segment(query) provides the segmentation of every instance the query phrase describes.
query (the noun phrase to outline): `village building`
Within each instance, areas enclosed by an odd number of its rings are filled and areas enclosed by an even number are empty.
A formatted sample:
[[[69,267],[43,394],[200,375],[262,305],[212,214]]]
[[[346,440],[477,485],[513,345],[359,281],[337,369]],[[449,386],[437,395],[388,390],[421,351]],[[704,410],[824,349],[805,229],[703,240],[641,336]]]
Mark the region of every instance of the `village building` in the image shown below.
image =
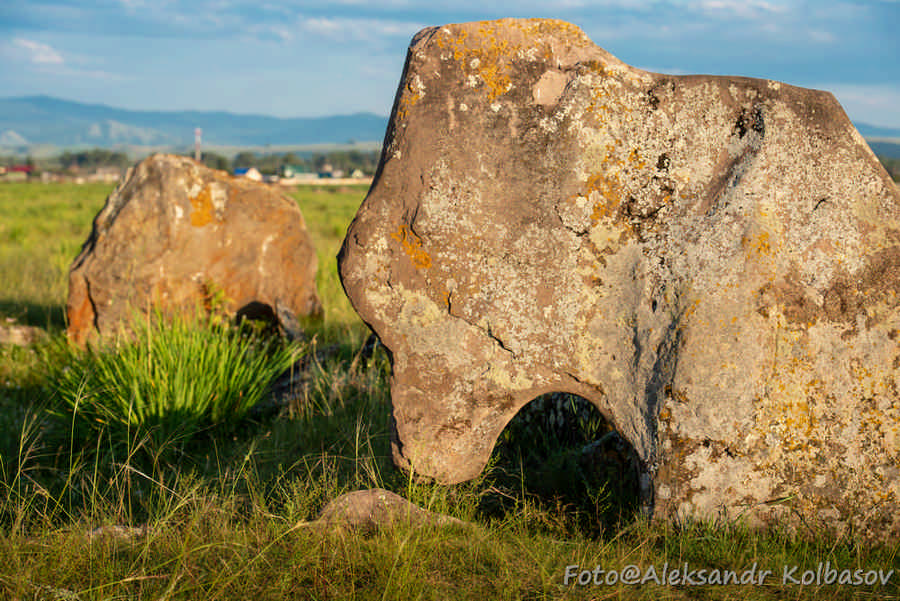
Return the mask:
[[[234,175],[236,176],[245,177],[254,181],[260,182],[263,180],[263,176],[258,169],[254,167],[248,168],[238,168],[234,169]]]

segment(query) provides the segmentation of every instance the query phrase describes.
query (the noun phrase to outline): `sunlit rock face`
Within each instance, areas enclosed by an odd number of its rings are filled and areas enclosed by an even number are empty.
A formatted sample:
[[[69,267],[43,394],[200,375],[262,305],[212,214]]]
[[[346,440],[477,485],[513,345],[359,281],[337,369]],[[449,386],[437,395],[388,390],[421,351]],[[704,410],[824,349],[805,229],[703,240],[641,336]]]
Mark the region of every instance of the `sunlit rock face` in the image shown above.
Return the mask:
[[[448,483],[469,479],[480,473],[502,429],[523,405],[548,390],[575,393],[593,402],[635,448],[643,464],[645,506],[661,517],[742,515],[757,523],[795,519],[876,538],[900,534],[900,381],[900,194],[831,94],[766,80],[732,77],[662,75],[631,68],[597,46],[572,24],[546,20],[503,20],[424,29],[412,41],[390,122],[379,174],[348,232],[340,257],[341,280],[355,308],[391,351],[395,462]]]
[[[153,155],[130,169],[94,220],[93,230],[70,269],[67,313],[69,338],[80,345],[96,335],[107,336],[120,333],[137,312],[144,312],[152,307],[166,313],[191,312],[213,303],[230,312],[290,321],[292,317],[316,314],[322,311],[315,283],[317,256],[297,203],[269,186],[210,169],[189,158],[171,155]]]

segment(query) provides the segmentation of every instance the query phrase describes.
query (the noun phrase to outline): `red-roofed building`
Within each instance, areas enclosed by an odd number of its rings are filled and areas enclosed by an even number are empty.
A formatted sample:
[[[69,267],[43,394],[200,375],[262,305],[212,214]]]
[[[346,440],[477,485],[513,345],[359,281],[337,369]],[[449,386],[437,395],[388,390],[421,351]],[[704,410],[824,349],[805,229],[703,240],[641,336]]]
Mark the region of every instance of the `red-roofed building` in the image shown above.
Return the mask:
[[[29,165],[12,165],[4,167],[4,171],[0,171],[0,181],[9,182],[23,182],[28,180],[28,179],[35,170],[33,166]]]

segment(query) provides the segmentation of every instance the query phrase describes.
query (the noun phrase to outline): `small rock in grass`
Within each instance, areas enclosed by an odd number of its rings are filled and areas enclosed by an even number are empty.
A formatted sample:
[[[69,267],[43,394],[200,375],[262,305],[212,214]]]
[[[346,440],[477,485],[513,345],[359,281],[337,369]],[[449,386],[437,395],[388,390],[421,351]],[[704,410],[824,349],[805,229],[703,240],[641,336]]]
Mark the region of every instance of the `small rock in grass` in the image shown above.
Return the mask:
[[[401,524],[418,526],[427,524],[440,525],[466,525],[467,523],[450,516],[435,513],[421,508],[393,492],[377,488],[347,493],[330,502],[320,513],[317,520],[309,524],[317,528],[359,530],[370,532],[383,528]]]
[[[7,344],[21,346],[29,346],[47,338],[47,332],[40,328],[31,326],[13,325],[0,325],[0,345]]]

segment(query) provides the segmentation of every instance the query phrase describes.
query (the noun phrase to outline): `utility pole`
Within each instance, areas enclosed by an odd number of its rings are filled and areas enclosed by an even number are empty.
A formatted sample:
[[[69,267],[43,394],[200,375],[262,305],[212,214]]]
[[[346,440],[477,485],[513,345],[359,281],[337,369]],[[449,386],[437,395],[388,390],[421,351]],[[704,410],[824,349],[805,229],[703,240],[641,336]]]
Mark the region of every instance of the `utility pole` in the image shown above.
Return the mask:
[[[201,159],[201,142],[202,128],[195,128],[194,132],[195,138],[195,147],[194,156],[195,160],[199,162]]]

